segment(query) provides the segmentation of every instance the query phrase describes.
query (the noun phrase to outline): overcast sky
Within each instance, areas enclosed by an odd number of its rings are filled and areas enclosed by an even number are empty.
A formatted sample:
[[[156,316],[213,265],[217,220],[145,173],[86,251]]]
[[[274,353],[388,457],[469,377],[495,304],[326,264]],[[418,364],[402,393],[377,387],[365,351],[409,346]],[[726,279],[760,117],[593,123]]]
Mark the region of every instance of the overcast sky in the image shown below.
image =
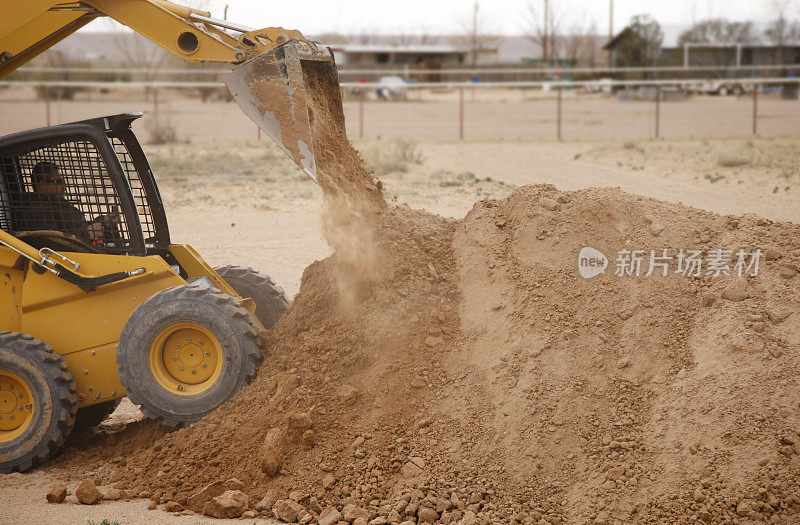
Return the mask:
[[[308,34],[335,32],[351,34],[371,33],[410,34],[428,33],[433,34],[443,33],[450,34],[462,32],[472,10],[473,0],[222,0],[175,0],[179,3],[206,5],[214,17],[222,18],[224,5],[228,4],[228,19],[253,27],[279,26],[296,29]],[[734,20],[763,20],[772,18],[774,11],[772,7],[775,2],[786,4],[791,18],[800,18],[800,0],[614,0],[614,31],[623,28],[634,14],[648,13],[662,24],[688,24],[710,17],[724,17]],[[528,12],[531,4],[541,13],[544,0],[480,0],[481,17],[487,27],[498,33],[523,34],[530,25]],[[599,33],[607,34],[609,25],[609,0],[549,0],[552,8],[561,15],[563,29],[579,26],[585,27],[594,20]],[[93,23],[93,30],[108,30],[109,24]]]

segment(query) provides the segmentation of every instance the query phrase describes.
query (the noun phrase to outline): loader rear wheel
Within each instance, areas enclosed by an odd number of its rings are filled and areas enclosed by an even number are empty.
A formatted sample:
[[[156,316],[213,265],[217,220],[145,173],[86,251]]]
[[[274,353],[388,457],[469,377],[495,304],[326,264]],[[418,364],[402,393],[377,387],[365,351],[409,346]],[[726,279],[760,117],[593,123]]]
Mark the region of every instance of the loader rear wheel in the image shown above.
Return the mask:
[[[10,332],[0,332],[0,472],[25,471],[47,460],[58,451],[74,426],[78,400],[74,379],[63,358],[44,342],[25,334]]]
[[[74,431],[79,432],[85,432],[97,426],[108,418],[114,412],[121,402],[121,398],[78,409]]]
[[[157,293],[139,306],[123,327],[117,353],[120,381],[126,387],[128,397],[149,417],[173,427],[189,424],[204,417],[253,380],[262,358],[258,331],[250,314],[237,299],[216,289],[191,284],[170,288]]]
[[[279,286],[268,276],[250,267],[228,265],[214,269],[241,297],[250,298],[256,303],[256,315],[266,329],[270,329],[286,311],[290,305],[283,289]]]

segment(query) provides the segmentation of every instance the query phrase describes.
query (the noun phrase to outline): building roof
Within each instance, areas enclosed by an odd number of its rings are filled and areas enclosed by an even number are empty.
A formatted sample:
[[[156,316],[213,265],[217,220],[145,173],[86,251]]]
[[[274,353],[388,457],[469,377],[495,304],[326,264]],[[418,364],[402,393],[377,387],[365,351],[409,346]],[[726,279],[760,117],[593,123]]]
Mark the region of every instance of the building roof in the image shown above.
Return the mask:
[[[400,45],[378,44],[331,44],[332,51],[356,54],[391,53],[410,54],[463,54],[472,52],[470,48],[461,46],[443,45]],[[481,50],[484,51],[496,51],[496,49],[491,50]]]

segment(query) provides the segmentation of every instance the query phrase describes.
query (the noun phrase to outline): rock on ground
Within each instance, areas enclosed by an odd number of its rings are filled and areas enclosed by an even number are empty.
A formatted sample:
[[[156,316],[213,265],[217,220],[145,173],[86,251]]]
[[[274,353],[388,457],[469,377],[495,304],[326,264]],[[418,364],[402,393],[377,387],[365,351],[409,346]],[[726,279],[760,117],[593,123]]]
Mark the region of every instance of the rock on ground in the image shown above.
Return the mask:
[[[275,503],[272,508],[272,511],[275,518],[288,523],[292,523],[297,522],[299,517],[305,510],[302,506],[295,502],[287,499],[288,500],[280,500]]]
[[[319,525],[333,525],[337,523],[342,519],[342,515],[336,508],[332,507],[327,507],[320,515],[318,519]]]
[[[216,481],[208,485],[188,498],[186,507],[197,513],[202,513],[204,507],[207,502],[229,490],[240,490],[244,487],[238,479],[233,478],[224,482],[220,481]]]
[[[203,514],[217,518],[223,518],[227,519],[234,518],[241,516],[250,504],[250,498],[239,490],[228,490],[222,494],[213,498],[204,505],[203,510]]]
[[[92,505],[98,503],[103,499],[103,495],[97,488],[93,481],[85,480],[80,485],[76,491],[75,494],[79,502],[83,504]]]
[[[67,494],[67,489],[65,485],[61,484],[55,484],[51,489],[46,496],[46,500],[50,503],[59,503],[63,502]]]

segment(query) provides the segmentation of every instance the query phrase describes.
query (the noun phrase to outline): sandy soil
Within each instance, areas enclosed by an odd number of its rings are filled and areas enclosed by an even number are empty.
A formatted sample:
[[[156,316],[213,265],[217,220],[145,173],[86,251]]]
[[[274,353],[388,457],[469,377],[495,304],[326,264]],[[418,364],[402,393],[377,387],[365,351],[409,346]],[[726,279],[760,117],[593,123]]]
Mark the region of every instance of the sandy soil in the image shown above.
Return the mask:
[[[447,216],[462,217],[482,197],[505,197],[515,186],[546,181],[566,190],[595,186],[618,186],[627,191],[724,213],[755,213],[776,220],[800,221],[800,138],[777,138],[649,141],[631,142],[622,138],[606,141],[560,143],[525,141],[445,142],[419,139],[415,144],[375,138],[357,143],[386,186],[388,197]],[[302,269],[330,253],[320,233],[321,192],[269,143],[230,139],[255,135],[229,123],[226,116],[236,114],[233,106],[220,104],[213,121],[228,140],[208,140],[215,126],[198,126],[199,134],[192,143],[146,147],[161,186],[174,241],[191,243],[211,264],[247,264],[271,274],[292,296],[297,292]],[[82,523],[86,520],[118,519],[121,523],[196,523],[198,516],[178,517],[146,511],[146,502],[107,502],[92,508],[72,503],[58,506],[47,505],[43,494],[66,473],[47,465],[34,472],[0,477],[0,523]],[[0,134],[40,124],[32,106],[1,104]],[[776,129],[790,134],[799,124],[797,103],[774,102]],[[118,425],[142,417],[131,404],[123,403],[107,425]],[[77,106],[62,113],[64,120],[89,116]],[[91,106],[93,114],[119,111],[119,104]],[[395,126],[394,133],[409,135],[402,126]],[[741,104],[733,100],[714,104]]]

